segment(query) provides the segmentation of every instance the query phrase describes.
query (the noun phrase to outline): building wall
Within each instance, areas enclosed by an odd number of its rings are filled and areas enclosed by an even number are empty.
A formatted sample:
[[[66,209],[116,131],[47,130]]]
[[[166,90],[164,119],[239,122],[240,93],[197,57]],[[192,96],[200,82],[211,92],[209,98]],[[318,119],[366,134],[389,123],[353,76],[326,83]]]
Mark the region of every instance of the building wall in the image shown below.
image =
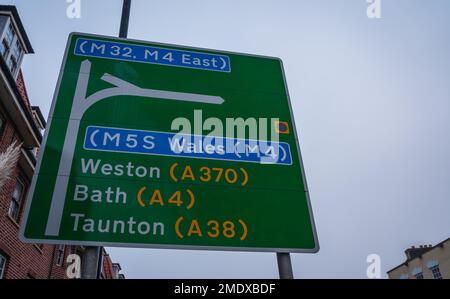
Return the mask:
[[[50,261],[52,253],[52,246],[41,246],[24,244],[19,241],[18,237],[19,223],[16,223],[8,214],[12,196],[17,180],[20,176],[25,188],[22,199],[21,209],[19,215],[19,222],[21,222],[26,194],[29,186],[30,178],[26,177],[18,166],[17,166],[11,178],[0,190],[0,249],[8,258],[5,274],[5,278],[25,278],[29,277],[40,278],[47,278],[49,271],[49,267],[42,267],[42,264],[50,265]],[[20,141],[19,137],[13,126],[11,121],[0,108],[3,119],[7,122],[1,133],[0,140],[0,151],[4,152],[9,145],[15,140]]]
[[[21,242],[18,237],[19,233],[19,225],[22,220],[28,191],[32,178],[26,176],[25,172],[18,165],[10,179],[5,185],[0,188],[0,252],[8,258],[4,278],[9,279],[28,278],[45,279],[47,278],[60,279],[66,278],[65,272],[66,266],[65,262],[68,254],[70,254],[70,246],[66,246],[64,262],[61,266],[56,265],[55,261],[56,247],[52,245],[25,244]],[[3,127],[0,132],[0,152],[4,152],[13,141],[22,142],[12,119],[6,113],[0,103],[0,115],[4,122]],[[8,214],[13,192],[16,184],[19,177],[25,188],[22,197],[18,222],[12,219]],[[21,71],[17,81],[17,85],[22,97],[31,113],[31,107]],[[7,99],[0,99],[2,101]]]
[[[18,165],[8,182],[0,188],[0,252],[8,257],[4,278],[36,278],[40,279],[49,278],[65,278],[65,263],[61,266],[56,265],[54,261],[54,256],[56,249],[54,245],[41,245],[25,244],[21,242],[18,237],[19,233],[19,225],[23,218],[24,208],[26,201],[26,196],[31,182],[31,178],[26,176],[24,172]],[[14,141],[21,142],[19,135],[16,131],[11,121],[0,107],[0,114],[5,123],[0,135],[0,152],[4,152],[9,145]],[[19,177],[25,188],[22,197],[18,223],[14,220],[8,214],[13,192],[17,181]],[[70,252],[70,247],[66,246],[64,261]]]
[[[30,185],[33,167],[27,164],[22,166],[27,168],[22,170],[18,163],[9,180],[0,189],[0,253],[7,258],[6,267],[2,277],[7,279],[30,278],[64,278],[64,267],[57,266],[53,263],[55,248],[53,245],[25,244],[19,241],[19,226],[23,218],[23,210],[25,205],[27,193]],[[11,97],[5,95],[5,98],[0,98],[0,115],[3,121],[2,127],[0,131],[0,152],[4,152],[15,140],[19,143],[24,142],[21,138],[27,131],[19,131],[15,124],[17,120],[11,118],[6,111],[5,106],[15,100]],[[22,193],[18,219],[14,219],[8,215],[11,204],[14,190],[18,179],[23,183],[24,189]],[[23,101],[27,110],[31,113],[31,107],[23,77],[21,70],[16,81],[16,85],[21,97],[19,100]],[[0,28],[4,27],[8,17],[4,16],[0,16]],[[0,82],[6,89],[6,82]],[[15,33],[20,33],[17,29]]]
[[[388,273],[389,278],[394,279],[400,279],[402,275],[407,274],[409,279],[415,279],[415,277],[412,273],[414,269],[418,267],[422,268],[422,271],[424,279],[434,279],[431,270],[427,266],[427,262],[434,260],[438,261],[440,271],[443,277],[449,279],[450,277],[450,239],[440,245],[434,247],[429,251],[423,254],[421,258],[416,258],[397,268]]]
[[[66,263],[68,255],[72,253],[71,250],[71,246],[65,246],[65,249],[63,261],[62,265],[57,265],[56,262],[57,247],[55,246],[51,246],[52,248],[53,253],[53,257],[50,264],[51,266],[51,271],[48,278],[51,279],[67,279],[66,272],[67,267],[67,263]]]
[[[16,82],[16,84],[21,95],[23,100],[25,103],[29,112],[32,112],[31,104],[28,95],[27,91],[26,86],[23,75],[22,71],[20,68]]]
[[[20,224],[23,219],[24,208],[26,205],[27,194],[32,178],[33,167],[28,164],[19,164],[26,168],[22,170],[18,163],[11,177],[4,185],[0,187],[0,253],[7,258],[6,268],[2,278],[11,279],[27,278],[46,279],[61,279],[66,278],[67,256],[73,253],[78,253],[79,247],[69,246],[65,246],[63,262],[60,266],[56,264],[57,246],[51,245],[27,244],[20,242],[19,237],[19,230]],[[0,116],[4,122],[0,131],[0,153],[5,151],[14,141],[21,143],[21,135],[26,138],[27,134],[32,134],[29,127],[17,125],[20,119],[13,119],[6,111],[6,107],[16,99],[6,94],[6,98],[0,98]],[[37,116],[32,111],[31,103],[27,93],[23,75],[20,69],[20,63],[19,61],[18,75],[15,83],[19,94],[18,100],[23,102],[26,106],[20,106],[29,111],[31,115]],[[9,216],[9,210],[12,200],[14,190],[19,177],[24,186],[21,199],[19,216],[17,221]],[[7,17],[0,15],[0,38]],[[8,88],[15,82],[0,82],[4,88]],[[31,126],[36,125],[36,129],[42,129],[37,118]],[[104,263],[109,267],[111,261],[108,256]],[[16,33],[24,35],[24,32],[19,32],[16,27]],[[0,63],[4,63],[3,58],[0,56]],[[38,142],[31,145],[34,146],[39,146]],[[2,72],[5,67],[2,64]],[[11,90],[9,94],[14,94]],[[108,279],[110,275],[106,275]]]
[[[102,250],[103,257],[102,258],[101,279],[116,279],[113,269],[112,261],[110,257],[106,252],[105,250]]]

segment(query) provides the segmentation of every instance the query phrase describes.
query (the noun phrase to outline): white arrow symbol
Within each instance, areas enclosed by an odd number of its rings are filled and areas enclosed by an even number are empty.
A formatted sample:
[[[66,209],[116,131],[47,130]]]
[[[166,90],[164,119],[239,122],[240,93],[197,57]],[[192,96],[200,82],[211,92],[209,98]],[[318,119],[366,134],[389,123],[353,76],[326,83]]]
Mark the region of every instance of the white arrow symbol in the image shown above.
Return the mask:
[[[46,229],[45,235],[50,236],[58,236],[62,217],[67,189],[69,180],[79,127],[82,117],[89,107],[102,100],[117,96],[134,96],[139,97],[194,102],[220,105],[224,102],[223,98],[216,96],[188,93],[177,92],[142,88],[124,80],[108,74],[104,74],[101,79],[106,82],[110,83],[113,87],[101,90],[87,97],[87,89],[89,81],[91,69],[91,62],[88,60],[84,60],[81,65],[68,126],[66,133],[56,181],[52,196],[52,199]]]
[[[102,80],[116,86],[116,88],[109,89],[103,90],[99,92],[94,94],[87,99],[89,101],[95,101],[98,99],[102,99],[106,97],[112,97],[108,93],[112,92],[122,95],[134,96],[152,98],[157,98],[162,99],[184,101],[204,103],[213,104],[221,104],[224,102],[223,97],[189,93],[174,92],[162,90],[146,89],[138,87],[130,83],[116,77],[112,76],[108,74],[102,76]]]

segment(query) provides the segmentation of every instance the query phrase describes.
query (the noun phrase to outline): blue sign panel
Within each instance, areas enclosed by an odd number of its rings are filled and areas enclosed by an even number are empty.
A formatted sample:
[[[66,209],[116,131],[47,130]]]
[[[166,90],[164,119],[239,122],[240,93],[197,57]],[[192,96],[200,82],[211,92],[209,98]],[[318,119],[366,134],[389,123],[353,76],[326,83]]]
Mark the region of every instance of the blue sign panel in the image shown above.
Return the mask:
[[[89,126],[86,130],[84,145],[84,149],[89,150],[155,155],[219,160],[284,165],[292,165],[292,158],[289,144],[285,143],[228,138],[180,134],[164,132],[147,131],[93,126]]]
[[[94,57],[101,58],[145,63],[190,68],[212,71],[227,72],[231,72],[230,57],[223,55],[172,49],[159,47],[107,41],[83,38],[79,38],[75,45],[74,54],[78,56]]]

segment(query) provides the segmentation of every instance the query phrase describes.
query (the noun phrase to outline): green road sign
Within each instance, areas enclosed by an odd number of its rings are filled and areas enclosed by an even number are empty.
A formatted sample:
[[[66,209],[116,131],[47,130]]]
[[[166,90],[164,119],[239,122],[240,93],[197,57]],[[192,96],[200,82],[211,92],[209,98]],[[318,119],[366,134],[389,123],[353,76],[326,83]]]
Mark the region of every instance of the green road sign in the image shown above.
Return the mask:
[[[49,122],[30,191],[21,232],[22,241],[38,243],[192,249],[293,252],[318,252],[318,243],[296,133],[281,61],[275,58],[74,33],[70,35],[50,114]]]

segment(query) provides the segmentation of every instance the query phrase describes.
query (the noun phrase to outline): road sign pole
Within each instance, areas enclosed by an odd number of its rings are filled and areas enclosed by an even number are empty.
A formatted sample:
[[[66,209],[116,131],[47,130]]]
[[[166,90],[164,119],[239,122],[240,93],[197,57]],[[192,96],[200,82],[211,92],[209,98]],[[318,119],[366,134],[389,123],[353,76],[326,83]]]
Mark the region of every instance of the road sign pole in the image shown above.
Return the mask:
[[[129,21],[130,15],[131,4],[131,0],[124,0],[123,3],[122,13],[121,20],[120,30],[119,35],[120,38],[127,38],[128,34]]]
[[[280,279],[293,279],[293,273],[290,255],[289,253],[277,253],[277,259]]]
[[[81,278],[84,279],[98,279],[100,270],[102,269],[99,267],[100,256],[101,252],[101,247],[86,246],[83,254],[81,262]]]
[[[101,269],[101,255],[102,251],[101,247],[88,246],[85,251],[83,255],[82,264],[82,279],[98,279]],[[131,0],[124,0],[123,5],[121,19],[119,35],[120,38],[127,38],[128,34],[129,20],[130,16],[131,4]]]

